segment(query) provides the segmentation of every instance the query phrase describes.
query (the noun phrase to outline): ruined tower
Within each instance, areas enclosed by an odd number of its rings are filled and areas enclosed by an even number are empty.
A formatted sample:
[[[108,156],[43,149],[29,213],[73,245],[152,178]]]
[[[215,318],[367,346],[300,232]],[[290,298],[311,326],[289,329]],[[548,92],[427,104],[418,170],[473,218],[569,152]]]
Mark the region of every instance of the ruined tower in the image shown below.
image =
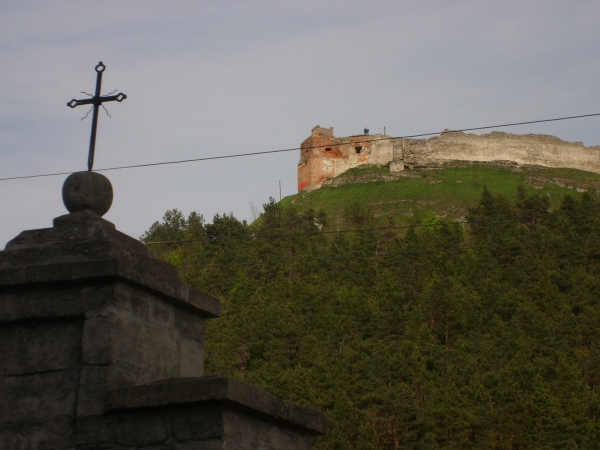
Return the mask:
[[[300,160],[298,167],[298,191],[309,190],[320,187],[323,180],[339,175],[349,169],[362,165],[385,165],[394,159],[394,141],[381,134],[369,135],[364,134],[340,138],[333,137],[333,128],[324,128],[317,126],[312,129],[311,136],[301,143]]]

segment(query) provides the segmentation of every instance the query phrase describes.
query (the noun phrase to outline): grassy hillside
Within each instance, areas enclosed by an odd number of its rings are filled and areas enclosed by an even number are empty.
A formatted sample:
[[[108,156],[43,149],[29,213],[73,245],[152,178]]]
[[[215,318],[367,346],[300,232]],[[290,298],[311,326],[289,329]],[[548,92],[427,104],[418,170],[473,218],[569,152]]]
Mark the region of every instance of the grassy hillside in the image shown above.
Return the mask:
[[[577,195],[577,190],[595,191],[600,188],[600,175],[571,169],[554,169],[534,168],[516,169],[497,167],[474,166],[466,168],[422,169],[408,170],[394,181],[375,181],[364,183],[345,184],[338,187],[325,187],[306,194],[302,193],[284,198],[281,202],[283,206],[301,211],[314,210],[323,210],[334,220],[340,215],[345,203],[355,200],[370,207],[375,217],[382,221],[392,217],[397,224],[406,224],[421,220],[430,213],[435,213],[438,217],[450,220],[464,217],[468,210],[481,196],[485,185],[490,191],[514,197],[518,185],[524,185],[528,193],[538,192],[549,197],[551,208],[557,208],[565,194]],[[374,179],[389,174],[388,168],[371,167],[351,170],[337,177],[345,182],[359,179]]]

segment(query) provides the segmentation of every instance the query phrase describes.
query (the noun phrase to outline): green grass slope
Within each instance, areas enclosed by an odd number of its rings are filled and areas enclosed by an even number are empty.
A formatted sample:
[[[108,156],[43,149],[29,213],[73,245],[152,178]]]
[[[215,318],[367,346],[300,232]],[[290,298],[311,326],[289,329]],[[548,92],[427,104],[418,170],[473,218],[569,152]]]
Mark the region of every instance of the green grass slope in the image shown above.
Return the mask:
[[[374,167],[349,170],[338,177],[339,181],[349,183],[336,187],[324,187],[308,193],[301,193],[284,198],[281,203],[285,207],[305,211],[312,209],[325,211],[332,219],[340,215],[344,204],[350,201],[358,201],[370,207],[375,217],[380,220],[392,217],[397,225],[414,223],[433,213],[439,217],[449,220],[465,217],[468,208],[478,201],[486,185],[492,192],[504,194],[509,197],[514,197],[517,191],[517,186],[524,185],[528,193],[538,192],[548,196],[552,208],[557,208],[565,194],[577,195],[577,191],[594,191],[600,189],[600,175],[572,169],[549,169],[537,167],[533,168],[515,169],[504,167],[473,166],[465,168],[424,169],[408,170],[394,181],[376,181],[390,173],[387,168]],[[352,180],[361,179],[374,179],[375,181],[352,183]]]

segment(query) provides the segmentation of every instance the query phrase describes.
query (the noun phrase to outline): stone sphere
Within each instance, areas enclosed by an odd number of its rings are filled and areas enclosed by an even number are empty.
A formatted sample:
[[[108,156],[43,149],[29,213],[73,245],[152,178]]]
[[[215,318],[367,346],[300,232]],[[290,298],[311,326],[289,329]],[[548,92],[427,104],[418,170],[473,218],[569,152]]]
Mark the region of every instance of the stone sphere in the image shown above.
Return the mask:
[[[104,176],[96,172],[85,171],[81,172],[76,172],[68,176],[63,185],[62,192],[63,202],[68,211],[72,213],[83,211],[88,211],[99,216],[103,216],[110,208],[113,200],[113,190],[110,181]]]

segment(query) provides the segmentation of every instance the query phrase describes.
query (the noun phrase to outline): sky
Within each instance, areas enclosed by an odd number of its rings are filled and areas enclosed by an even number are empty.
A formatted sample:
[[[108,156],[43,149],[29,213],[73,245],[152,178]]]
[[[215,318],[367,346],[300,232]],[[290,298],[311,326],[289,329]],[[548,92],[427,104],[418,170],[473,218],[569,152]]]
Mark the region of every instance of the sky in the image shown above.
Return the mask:
[[[298,147],[314,126],[333,127],[336,136],[360,134],[364,128],[397,136],[600,112],[600,4],[597,0],[485,1],[320,0],[190,1],[177,0],[23,1],[3,0],[0,4],[0,177],[86,170],[91,116],[82,121],[86,107],[68,108],[65,104],[73,98],[85,98],[81,91],[94,92],[96,64],[101,61],[107,66],[103,78],[103,95],[118,89],[128,96],[124,102],[106,104],[112,119],[101,110],[94,169]],[[232,213],[240,219],[252,219],[252,205],[259,207],[271,197],[279,200],[279,180],[284,197],[296,193],[299,150],[277,154],[104,172],[114,186],[114,203],[105,218],[136,239],[169,209],[201,213],[209,223],[216,213]],[[0,248],[23,230],[50,227],[53,218],[66,213],[60,196],[65,176],[0,181]],[[503,129],[508,132],[549,134],[588,145],[600,145],[600,117]]]

